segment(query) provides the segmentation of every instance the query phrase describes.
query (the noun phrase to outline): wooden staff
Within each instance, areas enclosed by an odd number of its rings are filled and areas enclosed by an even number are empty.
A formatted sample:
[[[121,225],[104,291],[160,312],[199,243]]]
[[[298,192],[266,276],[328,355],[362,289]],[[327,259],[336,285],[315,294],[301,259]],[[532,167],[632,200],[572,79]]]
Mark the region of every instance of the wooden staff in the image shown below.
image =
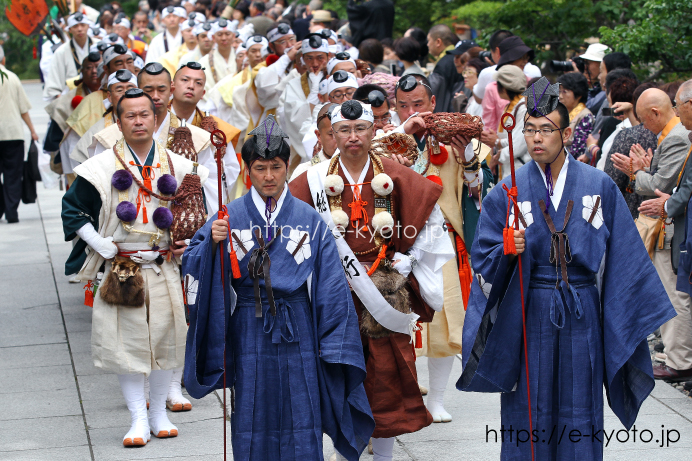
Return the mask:
[[[515,127],[516,122],[514,116],[510,113],[504,113],[501,119],[501,125],[506,131],[508,135],[509,156],[509,160],[511,171],[511,188],[508,192],[508,216],[510,207],[513,201],[514,213],[514,221],[511,228],[512,232],[510,249],[507,248],[509,242],[508,241],[509,228],[505,227],[505,254],[516,254],[516,249],[513,240],[513,231],[519,231],[519,210],[517,198],[518,194],[516,183],[512,134],[512,131]],[[525,362],[529,422],[531,449],[531,460],[535,461],[532,422],[532,413],[527,346],[526,325],[526,320],[522,263],[522,255],[518,253],[518,266],[522,313],[523,343]],[[511,124],[504,125],[509,117]]]

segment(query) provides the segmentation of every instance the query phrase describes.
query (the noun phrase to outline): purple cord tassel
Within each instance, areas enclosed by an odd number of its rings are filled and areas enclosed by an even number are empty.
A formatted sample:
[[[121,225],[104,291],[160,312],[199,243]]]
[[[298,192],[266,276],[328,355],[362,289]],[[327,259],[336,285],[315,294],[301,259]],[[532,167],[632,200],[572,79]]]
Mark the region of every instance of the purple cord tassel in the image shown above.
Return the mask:
[[[553,194],[553,186],[552,182],[553,182],[552,178],[551,165],[547,164],[545,168],[545,173],[547,188],[547,203],[551,203],[551,199],[550,198]]]
[[[268,197],[266,203],[265,211],[265,215],[267,222],[266,227],[267,243],[271,241],[273,237],[272,236],[272,230],[270,225],[270,221],[272,212],[272,199],[276,205],[276,200],[272,197]]]

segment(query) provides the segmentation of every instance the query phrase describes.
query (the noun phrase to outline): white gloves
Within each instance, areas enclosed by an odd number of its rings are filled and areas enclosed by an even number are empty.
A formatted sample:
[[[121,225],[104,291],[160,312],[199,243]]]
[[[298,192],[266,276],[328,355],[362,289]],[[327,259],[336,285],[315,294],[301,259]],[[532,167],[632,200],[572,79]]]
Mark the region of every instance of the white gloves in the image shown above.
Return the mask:
[[[419,261],[422,256],[422,253],[420,249],[413,247],[411,247],[408,252],[409,254],[404,254],[397,252],[394,253],[393,261],[397,261],[393,266],[399,273],[405,277],[409,275],[412,270],[412,260],[409,253],[415,261]]]
[[[118,248],[113,242],[113,237],[108,237],[106,238],[102,237],[97,233],[92,224],[87,223],[76,232],[78,236],[105,259],[113,259],[118,252]]]
[[[309,71],[308,75],[310,82],[310,89],[311,87],[310,93],[307,98],[308,102],[313,105],[316,105],[320,103],[318,95],[319,93],[319,84],[322,79],[323,74],[320,71],[317,75],[310,72]]]

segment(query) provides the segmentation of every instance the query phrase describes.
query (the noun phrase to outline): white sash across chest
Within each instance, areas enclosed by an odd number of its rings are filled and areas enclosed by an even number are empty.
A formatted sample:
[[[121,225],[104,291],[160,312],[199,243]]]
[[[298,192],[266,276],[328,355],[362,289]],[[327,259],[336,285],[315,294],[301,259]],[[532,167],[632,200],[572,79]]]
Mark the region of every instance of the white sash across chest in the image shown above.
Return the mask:
[[[335,238],[342,265],[352,288],[365,307],[379,324],[391,331],[410,335],[413,342],[418,315],[414,313],[405,314],[393,308],[384,298],[372,281],[333,222],[326,195],[324,191],[324,181],[330,162],[323,162],[308,169],[307,177],[315,209],[329,227]]]

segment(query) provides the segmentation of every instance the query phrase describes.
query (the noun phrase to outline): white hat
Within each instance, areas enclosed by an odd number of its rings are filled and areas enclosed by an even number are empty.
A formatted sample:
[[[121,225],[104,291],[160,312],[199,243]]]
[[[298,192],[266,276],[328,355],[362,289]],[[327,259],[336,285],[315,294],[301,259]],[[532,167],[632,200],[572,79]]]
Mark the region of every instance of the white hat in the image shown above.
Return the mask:
[[[312,34],[302,41],[302,54],[313,52],[318,52],[329,53],[328,43],[326,39],[324,39],[316,34]]]
[[[221,31],[235,32],[238,22],[237,20],[230,21],[223,18],[219,18],[219,20],[214,23],[212,29],[212,34],[215,34]]]
[[[333,109],[330,118],[333,127],[337,123],[352,120],[362,120],[374,123],[374,115],[370,104],[365,104],[359,101],[353,100],[349,100],[338,106]],[[344,113],[342,113],[342,108]]]
[[[124,45],[124,42],[122,38],[118,34],[114,33],[111,33],[104,36],[101,41],[102,42],[109,44],[109,45],[120,44]]]
[[[354,75],[344,71],[337,71],[334,75],[330,76],[328,80],[328,87],[327,91],[329,95],[335,90],[339,88],[359,88],[358,81]]]
[[[115,50],[116,47],[111,46],[104,51],[103,55],[103,59],[104,65],[108,65],[112,60],[120,56],[127,54],[127,51],[121,53]],[[121,43],[120,45],[124,48],[124,47]]]
[[[195,29],[198,24],[194,19],[186,19],[180,26],[181,31],[184,31],[190,29]]]
[[[202,13],[196,12],[192,12],[188,15],[187,19],[192,19],[197,23],[204,23],[206,19],[205,17]]]
[[[209,34],[209,38],[211,38],[211,32],[213,28],[212,24],[208,23],[201,23],[196,26],[194,31],[192,32],[197,36],[203,33],[207,33]]]
[[[143,60],[140,56],[137,56],[134,60],[134,67],[140,69],[140,70],[143,69],[145,64]]]
[[[125,83],[128,82],[134,84],[135,87],[137,87],[137,77],[133,73],[126,69],[121,69],[109,75],[107,85],[108,89],[112,85],[119,82]]]
[[[128,29],[131,29],[131,25],[130,20],[126,17],[119,17],[114,20],[113,24],[122,26]]]
[[[267,47],[269,42],[268,41],[266,37],[259,35],[254,35],[252,36],[247,38],[244,42],[244,46],[247,50],[248,49],[252,46],[260,44],[261,44],[263,49]]]
[[[612,51],[609,47],[603,44],[597,43],[598,44],[593,44],[588,47],[585,53],[579,56],[581,58],[587,60],[598,62],[602,61],[606,53]]]
[[[328,94],[328,87],[329,79],[325,78],[319,82],[319,94],[324,96]]]
[[[188,15],[186,10],[182,7],[169,6],[165,8],[164,8],[161,13],[161,18],[163,19],[168,16],[168,15],[173,14],[180,17],[185,19]]]
[[[79,24],[83,24],[92,25],[92,22],[88,19],[86,15],[80,12],[76,12],[69,16],[67,20],[68,29],[74,26]]]
[[[357,65],[354,59],[350,57],[350,53],[344,52],[343,54],[339,53],[334,57],[329,60],[327,66],[327,74],[331,74],[334,68],[339,64],[345,62],[350,62],[357,67]]]
[[[97,25],[95,26],[91,26],[87,31],[87,35],[90,37],[104,37],[107,35],[107,31],[104,29]]]
[[[278,26],[273,28],[267,32],[267,38],[270,43],[272,43],[286,36],[291,35],[296,35],[289,25],[281,22]]]

